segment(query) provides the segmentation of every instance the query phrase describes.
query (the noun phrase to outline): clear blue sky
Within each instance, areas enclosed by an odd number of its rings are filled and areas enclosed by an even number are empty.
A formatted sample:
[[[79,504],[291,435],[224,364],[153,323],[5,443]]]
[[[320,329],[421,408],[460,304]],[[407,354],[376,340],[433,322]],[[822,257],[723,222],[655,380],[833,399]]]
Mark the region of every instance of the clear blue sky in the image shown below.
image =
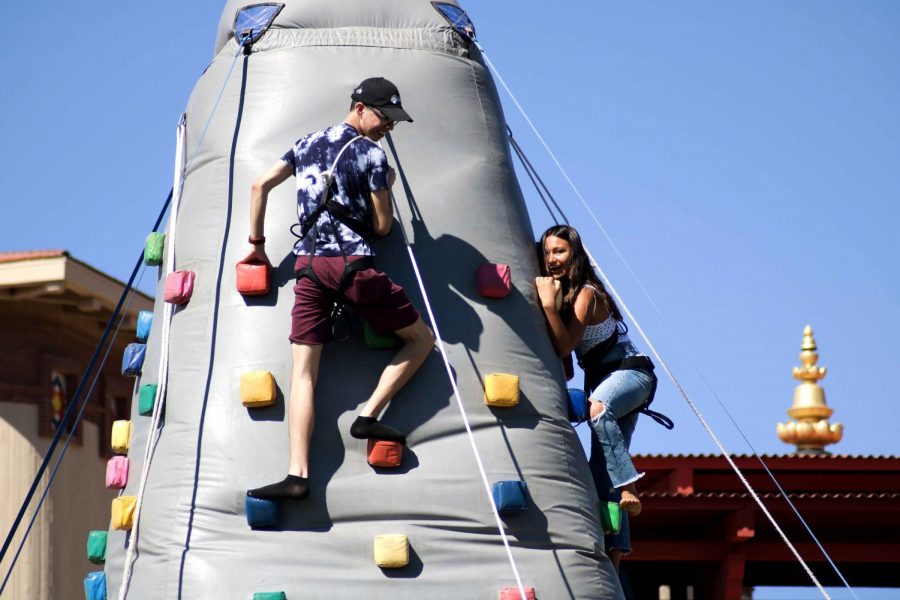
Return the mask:
[[[847,432],[836,453],[899,455],[896,365],[900,340],[898,250],[894,228],[900,214],[900,4],[894,2],[818,0],[672,3],[660,2],[465,2],[482,44],[593,208],[614,241],[677,334],[673,334],[576,200],[502,91],[508,122],[589,243],[589,247],[732,453],[749,452],[691,362],[697,365],[760,453],[790,451],[773,432],[790,404],[803,325],[812,324],[828,376],[823,382],[829,403]],[[197,79],[211,58],[221,3],[160,1],[151,3],[93,2],[90,12],[72,3],[19,4],[17,28],[0,39],[0,71],[6,88],[0,113],[0,178],[6,214],[0,225],[0,250],[59,248],[119,278],[126,279],[172,181],[175,124]],[[673,434],[646,421],[636,431],[633,451],[644,453],[710,453],[716,450],[671,384],[662,382],[656,405],[678,421]],[[548,225],[548,216],[522,177],[536,232]]]

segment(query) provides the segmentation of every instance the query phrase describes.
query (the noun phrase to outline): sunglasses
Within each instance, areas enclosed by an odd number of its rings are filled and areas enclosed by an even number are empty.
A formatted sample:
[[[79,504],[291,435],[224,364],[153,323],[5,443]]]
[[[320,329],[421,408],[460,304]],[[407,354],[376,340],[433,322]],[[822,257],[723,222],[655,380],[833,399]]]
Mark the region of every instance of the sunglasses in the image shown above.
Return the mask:
[[[391,125],[396,124],[396,121],[387,117],[382,113],[378,110],[370,106],[366,105],[366,108],[373,112],[378,119],[382,125]]]

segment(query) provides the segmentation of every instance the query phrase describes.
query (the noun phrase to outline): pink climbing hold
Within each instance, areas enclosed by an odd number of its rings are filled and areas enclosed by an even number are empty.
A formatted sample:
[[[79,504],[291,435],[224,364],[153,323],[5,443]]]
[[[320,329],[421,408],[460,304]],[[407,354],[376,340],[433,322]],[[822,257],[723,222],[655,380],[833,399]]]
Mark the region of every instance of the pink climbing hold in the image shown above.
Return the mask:
[[[164,301],[177,305],[182,305],[187,303],[190,299],[192,294],[195,276],[195,272],[189,271],[179,270],[168,275],[165,282],[164,297]]]

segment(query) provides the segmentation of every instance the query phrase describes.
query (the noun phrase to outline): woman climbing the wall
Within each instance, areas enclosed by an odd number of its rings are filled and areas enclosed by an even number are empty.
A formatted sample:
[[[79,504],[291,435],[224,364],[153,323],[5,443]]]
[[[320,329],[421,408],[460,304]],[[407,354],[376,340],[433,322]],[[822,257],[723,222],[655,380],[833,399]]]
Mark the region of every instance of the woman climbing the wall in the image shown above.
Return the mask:
[[[643,474],[636,472],[628,450],[639,412],[645,410],[657,386],[651,359],[638,353],[628,337],[622,315],[592,267],[577,230],[569,226],[559,225],[549,228],[541,237],[539,255],[542,276],[536,278],[537,293],[546,317],[551,338],[558,355],[563,357],[574,351],[585,374],[585,390],[590,396],[590,423],[596,439],[591,457],[592,469],[601,498],[618,499],[620,507],[631,516],[637,516],[642,509],[635,483]],[[617,568],[622,554],[631,551],[627,527],[624,523],[619,534],[607,537],[607,551]]]

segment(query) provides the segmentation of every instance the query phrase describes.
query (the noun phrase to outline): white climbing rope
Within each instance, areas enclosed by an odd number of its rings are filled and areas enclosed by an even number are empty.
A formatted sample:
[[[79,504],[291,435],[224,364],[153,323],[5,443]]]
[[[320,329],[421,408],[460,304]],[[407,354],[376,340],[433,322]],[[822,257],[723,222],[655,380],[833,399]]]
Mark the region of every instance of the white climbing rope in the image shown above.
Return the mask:
[[[133,571],[134,555],[138,544],[141,509],[154,449],[158,439],[162,400],[165,396],[168,382],[169,340],[172,317],[174,313],[174,305],[166,302],[163,306],[160,341],[160,356],[157,373],[157,386],[152,415],[148,433],[132,526],[132,533],[126,554],[121,583],[118,596],[119,600],[125,600]],[[178,211],[181,199],[184,179],[186,172],[184,150],[186,134],[186,117],[183,113],[178,125],[172,203],[169,224],[169,234],[166,243],[166,257],[164,275],[175,271],[175,237]]]
[[[158,384],[144,458],[144,462],[134,514],[131,539],[126,556],[118,599],[125,600],[133,569],[133,556],[136,549],[139,535],[138,528],[143,498],[150,466],[158,437],[159,422],[161,415],[161,401],[165,396],[168,380],[169,340],[171,321],[175,306],[164,302],[162,330],[160,338],[160,357],[158,373]],[[164,275],[175,271],[175,235],[178,209],[186,176],[200,149],[238,59],[243,50],[244,42],[240,42],[196,144],[193,149],[190,160],[185,163],[186,125],[186,115],[182,115],[178,123],[174,181],[173,185],[172,204],[169,222],[169,235],[166,241],[166,259]]]
[[[637,320],[585,245],[585,249],[592,264],[605,281],[617,302],[635,326],[652,353],[685,400],[721,453],[777,532],[825,599],[830,600],[830,596],[779,525],[763,503],[757,492],[752,487],[678,380],[650,340]],[[613,242],[598,218],[536,127],[480,44],[474,42],[488,66],[500,83],[575,194],[633,277],[638,283],[645,295],[649,295],[619,250]],[[853,591],[838,570],[839,575],[852,594]],[[833,562],[832,566],[837,570]]]
[[[464,404],[451,367],[446,349],[429,298],[424,282],[421,276],[416,258],[406,233],[403,223],[398,221],[404,242],[428,315],[433,327],[436,340],[448,377],[479,471],[491,508],[495,521],[519,590],[522,600],[528,600],[519,572],[499,511],[494,500],[491,488],[474,436]],[[394,193],[390,191],[391,199],[395,207],[395,211],[399,216],[399,211]],[[398,166],[398,171],[402,171],[395,152],[394,156]],[[389,143],[393,146],[392,142],[389,138]]]

